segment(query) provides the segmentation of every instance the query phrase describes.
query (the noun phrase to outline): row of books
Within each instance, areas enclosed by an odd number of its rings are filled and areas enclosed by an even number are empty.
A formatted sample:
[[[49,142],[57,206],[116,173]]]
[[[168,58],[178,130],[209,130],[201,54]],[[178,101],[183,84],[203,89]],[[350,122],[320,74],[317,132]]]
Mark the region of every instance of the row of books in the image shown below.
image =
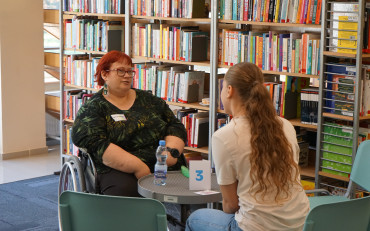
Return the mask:
[[[310,84],[310,78],[300,78],[289,76],[287,76],[285,80],[276,82],[265,82],[264,84],[266,88],[269,93],[275,109],[278,116],[288,119],[300,118],[301,122],[305,124],[311,124],[316,125],[318,117],[318,89],[314,88],[309,88]],[[218,78],[218,96],[219,94],[218,103],[218,108],[223,110],[223,106],[221,100],[220,93],[222,90],[222,84],[224,80],[223,78]]]
[[[176,117],[184,124],[187,134],[187,147],[199,148],[208,146],[209,123],[209,112],[199,112],[195,109],[181,109],[176,111]]]
[[[207,60],[208,40],[208,32],[200,31],[198,26],[188,26],[184,27],[178,26],[172,26],[164,24],[149,24],[135,23],[132,29],[133,55],[171,60],[195,62],[198,61],[203,61]]]
[[[205,0],[131,0],[131,10],[130,15],[148,16],[165,17],[188,18],[200,18],[209,17],[205,13],[204,8],[205,10]]]
[[[348,177],[351,171],[352,163],[352,146],[353,142],[352,135],[352,127],[336,123],[325,122],[324,125],[323,149],[322,162],[322,171],[341,176]],[[370,139],[370,127],[360,127],[359,129],[358,144],[365,140]]]
[[[109,21],[98,19],[94,16],[81,16],[74,18],[65,20],[65,48],[107,52],[113,50],[117,50],[124,51],[124,26],[122,26],[120,21]]]
[[[242,31],[233,29],[223,29],[220,34],[219,51],[219,63],[232,66],[237,63],[247,61],[255,64],[263,70],[276,71],[294,73],[299,73],[315,75],[319,75],[320,34],[304,33],[278,33],[273,31],[265,32]]]
[[[161,65],[154,63],[145,63],[141,64],[135,64],[134,67],[136,74],[133,81],[133,87],[137,89],[150,90],[155,95],[167,101],[174,102],[190,103],[195,102],[199,102],[203,99],[204,92],[205,72],[201,71],[190,71],[188,65]]]
[[[72,133],[72,127],[70,126],[64,126],[63,133],[64,143],[63,141],[64,146],[63,149],[65,154],[69,155],[73,155],[77,156],[78,154],[78,147],[73,144],[71,135]]]
[[[348,116],[353,116],[354,114],[355,92],[356,76],[356,65],[349,63],[327,63],[326,66],[326,83],[327,89],[325,95],[324,102],[325,106],[324,108],[326,112],[331,113]],[[359,92],[360,96],[360,107],[359,116],[365,116],[370,115],[370,65],[363,65],[362,74],[360,78],[361,83],[360,84],[361,88]]]
[[[64,94],[64,109],[63,114],[64,112],[63,118],[65,119],[74,120],[76,117],[77,113],[80,108],[92,95],[80,90],[76,90],[78,91],[65,91]]]
[[[83,87],[89,88],[100,89],[100,88],[95,81],[94,74],[95,76],[96,67],[101,57],[91,57],[91,59],[88,55],[76,54],[74,55],[65,56],[65,68],[66,66],[65,76],[64,80],[65,84],[70,84]]]
[[[312,24],[320,24],[322,0],[265,0],[267,1],[259,0],[218,0],[220,8],[219,11],[219,18],[227,20],[238,20],[249,21],[266,22],[289,23]]]
[[[64,11],[73,12],[91,13],[112,14],[124,14],[125,12],[125,1],[123,0],[63,0],[64,2],[63,7],[64,5]]]

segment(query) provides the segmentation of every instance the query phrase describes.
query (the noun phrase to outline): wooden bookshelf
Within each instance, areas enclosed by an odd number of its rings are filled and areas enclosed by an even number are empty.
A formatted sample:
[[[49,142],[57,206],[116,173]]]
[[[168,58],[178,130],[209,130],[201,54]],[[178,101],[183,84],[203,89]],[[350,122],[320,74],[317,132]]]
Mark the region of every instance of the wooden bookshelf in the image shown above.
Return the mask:
[[[69,48],[65,48],[66,51],[71,51],[84,53],[95,54],[99,54],[103,55],[107,53],[108,52],[98,51],[85,50],[79,49]]]
[[[319,77],[319,75],[311,75],[299,73],[282,72],[275,71],[261,70],[263,74],[280,75],[286,75],[300,77],[313,78],[318,79]],[[218,67],[223,68],[229,68],[232,66],[221,64],[219,64]]]
[[[177,22],[175,21],[186,22],[203,23],[210,23],[211,21],[211,19],[209,18],[186,18],[168,17],[162,17],[148,16],[144,16],[132,15],[131,17],[135,19],[139,19],[154,20],[171,21]]]
[[[108,14],[94,13],[90,13],[76,12],[72,12],[64,11],[65,16],[66,15],[77,16],[90,16],[107,17],[113,17],[124,18],[125,16],[125,14]]]
[[[185,150],[193,151],[196,152],[208,154],[208,147],[195,148],[189,147],[184,147]]]
[[[315,178],[315,167],[313,164],[312,166],[300,167],[300,172],[301,176],[303,176]]]
[[[326,117],[337,119],[349,121],[353,121],[353,117],[351,116],[347,116],[335,114],[329,113],[323,113],[323,116]],[[361,116],[360,115],[359,120],[368,120],[370,119],[370,115],[366,115],[368,116]]]
[[[323,54],[327,56],[341,57],[346,58],[351,58],[355,59],[356,58],[356,54],[341,53],[328,51],[324,51]],[[370,54],[362,54],[362,58],[370,58]]]
[[[69,119],[65,119],[63,120],[67,123],[69,123],[73,124],[74,122],[74,120]]]
[[[339,180],[349,182],[350,178],[349,180],[349,177],[338,176],[338,175],[328,173],[321,171],[319,171],[319,175],[322,176],[323,176]]]
[[[317,125],[310,124],[306,124],[302,123],[301,122],[300,118],[295,118],[297,119],[289,119],[289,120],[292,124],[293,126],[297,126],[306,128],[315,130],[317,129]]]
[[[64,86],[78,89],[83,90],[87,90],[96,92],[100,90],[100,89],[91,88],[79,86],[70,84],[64,84]]]
[[[320,29],[321,27],[321,25],[315,24],[306,24],[288,23],[283,23],[265,22],[246,21],[232,20],[225,20],[223,19],[218,21],[221,23],[237,24],[254,25],[262,26],[279,27],[286,27],[305,28],[315,28]]]
[[[145,60],[145,61],[149,62],[153,61],[158,62],[170,63],[177,64],[191,65],[206,66],[210,66],[210,62],[209,61],[195,62],[178,61],[172,60],[163,59],[155,58],[140,56],[132,56],[133,59]]]
[[[202,110],[208,111],[209,109],[209,107],[207,106],[200,105],[199,102],[191,103],[184,103],[174,102],[166,101],[168,105],[179,106],[177,107],[192,108]]]

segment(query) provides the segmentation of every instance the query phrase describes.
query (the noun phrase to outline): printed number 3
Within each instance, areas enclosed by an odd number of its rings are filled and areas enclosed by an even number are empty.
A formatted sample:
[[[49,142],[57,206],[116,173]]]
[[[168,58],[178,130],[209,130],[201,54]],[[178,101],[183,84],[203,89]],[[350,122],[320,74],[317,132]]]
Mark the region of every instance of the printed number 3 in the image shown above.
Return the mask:
[[[197,176],[196,181],[202,181],[203,180],[203,176],[202,173],[203,175],[203,170],[196,170]]]

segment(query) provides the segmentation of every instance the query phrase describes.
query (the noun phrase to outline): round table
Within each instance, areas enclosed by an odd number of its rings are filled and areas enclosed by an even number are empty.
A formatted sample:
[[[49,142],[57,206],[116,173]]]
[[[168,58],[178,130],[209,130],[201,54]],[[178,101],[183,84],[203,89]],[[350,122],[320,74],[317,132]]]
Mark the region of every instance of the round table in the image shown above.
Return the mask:
[[[143,197],[156,199],[162,202],[176,203],[181,205],[181,222],[184,223],[187,218],[186,214],[188,209],[187,205],[192,204],[201,204],[217,202],[222,201],[222,197],[219,186],[217,183],[216,175],[212,173],[211,180],[211,190],[218,193],[202,195],[195,193],[204,190],[189,190],[189,179],[182,174],[181,171],[171,171],[167,173],[167,178],[166,185],[162,186],[155,185],[153,182],[154,180],[154,174],[148,175],[139,179],[138,182],[138,191]]]

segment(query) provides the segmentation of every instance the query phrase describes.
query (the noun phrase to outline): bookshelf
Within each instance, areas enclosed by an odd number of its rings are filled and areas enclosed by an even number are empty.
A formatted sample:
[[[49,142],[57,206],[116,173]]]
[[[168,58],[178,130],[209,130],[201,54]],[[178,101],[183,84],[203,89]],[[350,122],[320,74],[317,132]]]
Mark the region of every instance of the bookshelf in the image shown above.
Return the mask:
[[[220,40],[226,39],[222,36],[218,36],[218,33],[225,31],[250,31],[249,36],[254,35],[253,32],[267,33],[272,31],[269,36],[274,33],[294,33],[299,35],[294,35],[295,37],[290,36],[289,38],[296,39],[301,37],[301,35],[307,33],[316,35],[316,38],[321,36],[321,24],[283,23],[279,21],[275,21],[269,22],[265,19],[257,20],[251,19],[253,20],[234,20],[222,18],[222,13],[218,12],[221,16],[215,23],[218,32],[214,33],[213,41],[211,37],[211,42],[216,40],[216,44],[221,44]],[[290,76],[298,79],[300,78],[304,79],[317,80],[319,79],[319,73],[312,74],[305,71],[295,71],[294,69],[286,70],[267,68],[260,67],[265,76]],[[317,127],[317,124],[306,124],[300,121],[302,119],[297,116],[296,117],[288,119],[293,125],[312,131],[316,131]],[[226,69],[230,67],[228,64],[224,64],[221,60],[221,64],[218,59],[211,70],[215,74],[210,78],[214,81],[212,89],[217,89],[219,84],[217,80],[217,68],[224,68]],[[315,178],[315,166],[311,164],[306,167],[301,167],[301,175],[311,178]],[[211,57],[220,57],[224,51],[217,46],[211,46],[215,54]],[[211,102],[214,104],[213,108],[216,108],[213,111],[215,117],[217,112],[222,112],[222,111],[217,110],[217,102]],[[224,10],[218,5],[213,5],[212,10],[221,8],[221,12]],[[239,61],[246,61],[253,62],[248,58],[237,60]],[[215,92],[214,97],[218,100],[217,92]],[[238,49],[243,46],[243,42],[241,46],[238,45]],[[233,54],[238,52],[236,49],[235,52],[230,52]],[[211,3],[215,4],[216,0]],[[319,43],[320,42],[316,42],[318,47]],[[266,65],[265,60],[263,60],[264,64]],[[278,78],[278,82],[282,79]],[[318,57],[318,52],[316,57]],[[264,42],[263,46],[265,46]],[[318,70],[317,65],[316,68]],[[314,157],[310,159],[314,159]]]
[[[218,113],[224,113],[224,111],[218,108],[218,76],[220,68],[226,69],[231,66],[219,62],[218,58],[220,52],[219,45],[220,41],[219,32],[226,30],[261,32],[267,33],[271,31],[278,33],[293,33],[298,34],[300,39],[303,34],[307,33],[319,35],[322,30],[322,25],[318,24],[286,23],[277,22],[219,19],[219,1],[211,0],[211,18],[183,18],[120,14],[93,13],[79,12],[65,12],[61,11],[60,15],[62,23],[66,19],[70,19],[83,16],[96,17],[100,19],[115,21],[121,21],[125,28],[125,52],[132,57],[134,62],[149,63],[154,62],[160,64],[171,64],[176,65],[181,64],[208,69],[210,74],[209,85],[209,90],[210,106],[203,106],[198,103],[194,103],[166,102],[170,105],[182,108],[191,108],[209,112],[209,145],[212,135],[216,130],[215,123]],[[165,24],[169,26],[185,25],[190,26],[198,25],[200,29],[208,31],[210,40],[209,49],[209,59],[205,61],[198,61],[192,62],[186,61],[182,61],[136,55],[133,51],[133,43],[138,43],[133,39],[131,30],[136,23],[141,24]],[[317,79],[321,78],[321,73],[312,74],[307,72],[297,71],[286,71],[266,68],[261,71],[267,76],[276,76],[285,75],[301,79]],[[89,56],[98,55],[104,55],[105,51],[97,51],[85,49],[67,48],[64,45],[64,25],[61,29],[62,37],[61,55],[67,52],[76,52],[89,54]],[[297,117],[288,120],[294,125],[311,130],[318,130],[318,126],[314,124],[305,124]],[[96,89],[89,87],[83,87],[72,84],[68,84],[62,83],[61,88],[63,92],[66,87],[85,90],[89,92],[96,92]],[[302,174],[312,177],[317,170],[310,166],[306,168],[302,168]],[[203,153],[211,153],[210,148],[196,148],[186,147],[187,150]],[[74,120],[61,118],[61,127],[72,124]],[[125,1],[125,6],[126,12],[130,12],[132,6],[129,1]],[[342,56],[346,57],[351,55],[345,54],[340,54],[332,52],[332,55]],[[63,67],[63,56],[61,56],[61,67]],[[61,108],[64,108],[63,100],[61,100]],[[326,50],[322,53],[329,55]],[[61,3],[61,9],[63,9],[63,3]],[[317,68],[316,73],[319,69],[322,72],[322,69]],[[321,47],[323,42],[320,42]]]
[[[81,60],[77,57],[85,55],[84,59],[87,63],[87,65],[91,65],[90,61],[92,58],[102,56],[109,50],[108,44],[113,41],[109,41],[109,26],[111,21],[115,21],[115,25],[121,24],[123,28],[115,29],[121,31],[121,39],[124,39],[124,26],[126,21],[124,11],[125,5],[125,1],[119,0],[113,0],[102,2],[97,5],[91,1],[86,1],[81,4],[75,4],[79,2],[72,0],[60,1],[59,19],[60,23],[60,35],[61,39],[59,60],[60,64],[60,73],[63,73],[66,68],[65,76],[61,76],[60,87],[61,91],[60,110],[60,133],[62,137],[60,149],[62,154],[62,163],[64,162],[63,158],[67,158],[71,153],[66,146],[72,146],[67,139],[67,130],[74,124],[74,119],[67,117],[68,108],[67,102],[68,94],[78,91],[83,91],[87,93],[93,93],[99,90],[92,85],[87,84],[86,80],[79,83],[70,80],[72,75],[74,80],[82,77],[78,76],[73,76],[77,73],[71,73],[72,67],[67,65]],[[96,35],[92,32],[108,35],[104,39],[105,44],[96,44],[91,42],[91,38]],[[76,21],[79,26],[69,27],[67,26],[67,20],[69,22]],[[124,50],[125,44],[119,41],[121,50]],[[93,76],[93,72],[88,72],[85,77],[86,78]],[[79,65],[75,65],[73,70],[81,69]],[[71,59],[69,64],[68,57],[76,57],[76,60]],[[89,35],[90,36],[78,37],[79,34]],[[95,26],[97,21],[102,24]],[[106,46],[106,50],[99,49]],[[78,107],[73,104],[73,108]],[[93,66],[88,69],[93,69]]]
[[[363,65],[363,61],[370,57],[370,54],[363,53],[363,49],[368,49],[369,44],[367,40],[369,38],[363,36],[369,30],[369,26],[365,17],[365,11],[368,11],[363,0],[348,2],[330,1],[323,1],[323,17],[321,41],[323,49],[321,56],[322,63],[320,64],[319,115],[319,119],[317,129],[317,142],[315,170],[315,184],[316,188],[329,185],[325,182],[328,178],[329,181],[341,184],[341,182],[348,183],[353,162],[355,158],[358,145],[362,140],[369,139],[368,135],[369,128],[363,128],[361,124],[369,124],[370,116],[364,108],[366,106],[363,101],[365,100],[364,92],[369,91],[365,84],[366,79],[365,74],[368,75],[367,70]],[[356,189],[351,192],[351,197],[353,197]],[[351,37],[346,38],[350,33]]]

